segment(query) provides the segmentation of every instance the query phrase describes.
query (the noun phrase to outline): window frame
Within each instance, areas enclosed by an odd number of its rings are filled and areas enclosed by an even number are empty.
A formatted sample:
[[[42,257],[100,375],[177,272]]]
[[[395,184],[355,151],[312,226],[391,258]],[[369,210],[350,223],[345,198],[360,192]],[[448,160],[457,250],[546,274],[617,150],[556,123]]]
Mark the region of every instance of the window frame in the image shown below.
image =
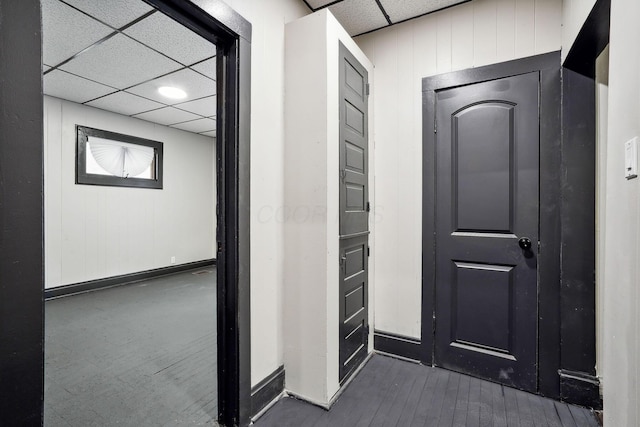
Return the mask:
[[[138,188],[157,189],[163,189],[163,143],[161,142],[94,128],[80,125],[76,125],[76,164],[75,183],[79,185],[93,185]],[[155,154],[153,162],[155,169],[155,179],[138,178],[132,177],[125,178],[112,175],[105,175],[86,173],[86,166],[87,144],[89,136],[101,138],[115,141],[144,146],[153,148]]]

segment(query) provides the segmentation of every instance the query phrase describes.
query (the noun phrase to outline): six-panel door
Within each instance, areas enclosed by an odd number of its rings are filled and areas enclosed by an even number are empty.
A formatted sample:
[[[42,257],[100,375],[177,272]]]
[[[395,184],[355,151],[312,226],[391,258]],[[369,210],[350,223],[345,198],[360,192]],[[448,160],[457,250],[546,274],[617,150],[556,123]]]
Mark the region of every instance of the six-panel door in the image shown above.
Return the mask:
[[[369,232],[368,215],[368,114],[367,71],[344,46],[340,44],[340,120],[339,163],[340,200],[339,204],[340,260],[339,323],[340,333],[339,356],[339,378],[342,383],[364,360],[368,352],[368,236]]]

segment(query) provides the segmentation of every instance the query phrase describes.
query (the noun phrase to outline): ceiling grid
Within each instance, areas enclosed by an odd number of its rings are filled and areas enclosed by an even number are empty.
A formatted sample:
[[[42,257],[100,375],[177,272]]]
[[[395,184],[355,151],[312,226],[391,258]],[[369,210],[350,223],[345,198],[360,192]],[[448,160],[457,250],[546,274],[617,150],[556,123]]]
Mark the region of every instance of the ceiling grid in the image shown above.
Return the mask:
[[[472,0],[350,0],[302,0],[312,12],[328,8],[351,36],[355,37],[431,13],[442,10],[455,5],[467,2]]]
[[[43,54],[44,94],[199,134],[215,137],[216,121],[215,45],[197,35],[141,1],[121,0],[43,0]],[[182,99],[170,99],[162,96],[156,91],[161,85],[182,88],[188,95]]]

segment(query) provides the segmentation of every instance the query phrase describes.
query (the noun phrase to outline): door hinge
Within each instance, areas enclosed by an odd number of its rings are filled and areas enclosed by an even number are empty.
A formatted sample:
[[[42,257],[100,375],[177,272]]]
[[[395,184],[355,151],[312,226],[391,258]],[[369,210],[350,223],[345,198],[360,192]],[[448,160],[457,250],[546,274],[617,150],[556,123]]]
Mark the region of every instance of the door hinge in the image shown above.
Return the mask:
[[[367,256],[370,257],[370,248],[368,245],[367,250]]]
[[[437,133],[437,121],[434,120],[434,133]]]
[[[364,327],[364,331],[366,336],[368,336],[370,331],[370,328],[368,324],[367,323]]]
[[[368,83],[366,83],[365,88],[365,92],[368,97],[370,94],[370,84]]]
[[[366,205],[366,212],[370,212],[371,211],[370,202],[367,202]]]
[[[340,171],[340,179],[344,182],[346,178],[346,171],[347,170],[343,169],[341,170]]]

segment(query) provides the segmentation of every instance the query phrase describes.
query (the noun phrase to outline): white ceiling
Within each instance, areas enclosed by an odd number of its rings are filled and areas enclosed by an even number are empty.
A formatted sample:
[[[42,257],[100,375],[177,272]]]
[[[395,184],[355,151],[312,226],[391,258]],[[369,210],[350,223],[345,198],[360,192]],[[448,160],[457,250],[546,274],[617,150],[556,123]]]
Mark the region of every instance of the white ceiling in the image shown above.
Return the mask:
[[[216,122],[215,46],[140,0],[42,0],[44,93],[48,95],[208,136],[215,136]],[[171,100],[158,94],[157,89],[161,86],[176,86],[186,91],[187,97],[180,100]]]
[[[43,0],[43,65],[45,94],[129,116],[209,136],[214,136],[216,107],[215,87],[215,46],[140,0]],[[313,11],[328,7],[352,37],[470,0],[301,0]],[[178,101],[170,100],[159,95],[156,88],[167,85],[180,87],[188,93],[187,98]]]
[[[302,0],[313,12],[327,7],[352,37],[373,31],[458,4],[466,2],[471,0]]]

